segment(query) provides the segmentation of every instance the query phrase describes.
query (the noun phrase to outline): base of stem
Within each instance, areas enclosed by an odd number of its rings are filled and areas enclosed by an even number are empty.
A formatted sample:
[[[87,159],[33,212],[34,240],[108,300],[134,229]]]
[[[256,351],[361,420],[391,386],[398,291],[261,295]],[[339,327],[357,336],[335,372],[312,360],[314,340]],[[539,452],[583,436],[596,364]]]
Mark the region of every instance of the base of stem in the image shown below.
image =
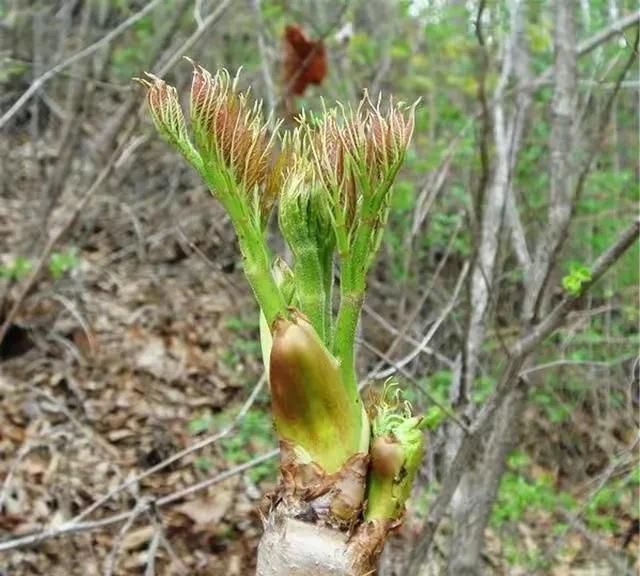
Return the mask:
[[[293,519],[274,511],[266,521],[264,533],[258,548],[258,554],[256,576],[370,576],[375,574],[377,562],[383,547],[387,533],[392,526],[387,522],[366,522],[360,525],[353,534]]]

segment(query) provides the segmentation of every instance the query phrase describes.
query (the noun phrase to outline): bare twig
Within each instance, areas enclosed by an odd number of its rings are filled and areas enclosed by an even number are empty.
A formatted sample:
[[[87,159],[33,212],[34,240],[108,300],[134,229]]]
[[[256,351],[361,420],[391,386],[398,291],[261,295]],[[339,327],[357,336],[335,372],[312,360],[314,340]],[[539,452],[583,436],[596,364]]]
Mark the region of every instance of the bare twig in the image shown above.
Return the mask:
[[[398,364],[384,352],[380,350],[372,344],[367,341],[359,338],[358,342],[377,356],[392,366],[394,373],[400,373],[407,380],[422,394],[432,403],[439,408],[465,433],[469,432],[467,425],[460,419],[450,407],[440,401],[421,385],[405,367]],[[367,384],[371,381],[367,380],[362,384]]]
[[[261,0],[253,0],[252,3],[256,21],[256,30],[258,47],[260,54],[261,66],[261,70],[265,87],[267,101],[267,105],[270,115],[275,112],[276,100],[273,78],[271,72],[264,32],[265,27],[262,16]]]
[[[580,303],[584,295],[638,239],[640,231],[640,219],[635,219],[619,236],[609,249],[600,256],[591,267],[591,279],[582,286],[581,294],[575,295],[568,295],[539,323],[517,342],[512,348],[512,355],[519,355],[528,354],[541,342],[559,326],[569,312]]]
[[[0,490],[0,510],[2,509],[6,498],[10,491],[13,480],[14,477],[23,460],[28,456],[30,452],[42,446],[46,446],[48,445],[30,441],[24,442],[16,454],[3,482],[2,487]]]
[[[487,118],[482,121],[492,128],[495,145],[495,164],[490,183],[487,175],[486,190],[482,190],[482,200],[478,207],[476,217],[480,226],[476,236],[478,248],[475,254],[469,289],[470,297],[470,307],[465,345],[458,403],[466,404],[478,371],[480,351],[485,335],[500,244],[500,232],[503,225],[511,178],[511,161],[517,154],[509,148],[508,128],[505,116],[505,94],[508,82],[514,68],[514,54],[521,36],[522,7],[520,2],[516,2],[511,11],[511,32],[504,49],[501,72],[492,102],[492,123]],[[483,140],[480,144],[481,149],[488,146],[489,134],[483,133]],[[484,94],[480,92],[481,107],[487,106]],[[484,37],[479,33],[479,43]],[[480,15],[478,21],[480,26]]]
[[[451,312],[457,301],[465,279],[469,270],[469,263],[467,262],[463,267],[460,273],[451,297],[439,316],[417,346],[411,352],[401,359],[393,362],[389,369],[376,372],[373,377],[381,379],[387,378],[406,366],[416,358],[420,353],[424,351],[442,323]]]
[[[47,82],[54,77],[60,72],[68,67],[94,53],[106,45],[119,36],[156,7],[163,0],[151,0],[137,12],[132,15],[96,42],[79,51],[53,67],[36,79],[22,95],[0,118],[0,129],[2,129],[9,121],[38,91]]]
[[[232,432],[246,415],[262,390],[267,378],[263,375],[231,423],[216,434],[211,435],[179,452],[136,476],[131,478],[117,486],[73,518],[56,528],[46,529],[31,535],[0,543],[0,552],[6,550],[25,545],[30,545],[63,534],[94,529],[127,520],[135,511],[136,515],[149,510],[152,502],[148,499],[141,508],[112,516],[108,518],[94,522],[81,522],[88,516],[119,493],[138,485],[140,481],[190,454],[195,452],[220,440]],[[217,476],[164,497],[154,503],[159,506],[167,505],[191,493],[222,481],[273,457],[278,452],[276,451],[263,460],[253,460],[242,466],[234,468]],[[10,543],[15,541],[19,542],[15,546]]]
[[[397,336],[387,350],[386,354],[391,356],[400,342],[404,340],[416,345],[418,341],[411,338],[407,340],[407,333],[414,323],[428,299],[436,282],[445,266],[453,249],[453,247],[463,222],[462,214],[461,213],[455,228],[449,239],[445,251],[429,281],[429,284],[412,310],[407,316],[403,318],[401,330],[397,330],[392,327],[384,326]],[[377,372],[384,366],[384,362],[382,359],[377,366],[372,370],[372,374]],[[363,310],[375,319],[374,312],[365,304]],[[448,358],[439,357],[440,360],[446,363],[450,362]],[[427,353],[431,353],[430,349],[422,348]],[[412,237],[409,239],[408,244],[412,244]],[[411,248],[407,251],[411,254]],[[381,323],[378,318],[378,323]]]
[[[585,41],[579,44],[577,48],[577,52],[579,56],[586,55],[592,51],[629,28],[640,23],[640,9],[615,21]]]
[[[145,569],[144,576],[155,576],[155,561],[158,548],[162,540],[162,532],[156,527],[153,536],[149,545],[147,549],[146,556],[146,565]]]
[[[0,343],[1,345],[12,323],[15,319],[25,300],[34,288],[46,266],[48,259],[56,245],[64,238],[95,193],[99,190],[110,175],[116,169],[121,158],[129,149],[129,140],[137,125],[144,104],[137,104],[134,98],[123,106],[123,110],[116,123],[121,139],[121,143],[108,159],[105,166],[85,193],[75,205],[65,224],[52,234],[43,249],[36,265],[22,286],[11,308],[5,317],[3,323],[0,327]],[[182,56],[185,50],[193,46],[209,27],[218,20],[230,4],[230,0],[221,3],[215,11],[206,18],[202,27],[197,30],[175,51],[170,59],[160,70],[161,75],[167,72]],[[136,120],[122,133],[121,129],[129,118],[137,109]],[[145,7],[147,11],[158,0],[154,0]],[[159,44],[161,46],[170,34],[166,34]]]
[[[177,62],[181,60],[186,53],[205,35],[211,26],[217,22],[231,5],[232,0],[223,0],[218,5],[214,11],[205,18],[191,36],[174,52],[163,66],[156,72],[158,76],[164,76]]]
[[[231,423],[217,433],[206,437],[202,440],[180,451],[152,467],[122,483],[97,500],[69,522],[78,522],[89,516],[93,512],[107,502],[117,494],[125,490],[138,483],[143,479],[171,465],[184,457],[211,445],[230,434],[238,425],[248,412],[262,390],[266,381],[266,377],[264,374],[260,379],[247,399]]]
[[[538,242],[532,264],[527,275],[527,287],[523,307],[523,319],[526,324],[532,322],[540,311],[545,294],[545,285],[555,264],[555,258],[572,215],[574,196],[574,188],[571,183],[573,159],[571,153],[571,133],[576,104],[576,92],[577,72],[575,43],[575,26],[573,22],[572,7],[565,3],[559,3],[556,10],[555,43],[554,86],[552,105],[552,123],[549,143],[550,171],[549,205],[547,224]]]
[[[167,506],[195,492],[217,484],[270,460],[278,455],[279,450],[275,449],[197,484],[176,492],[167,495],[154,502],[148,500],[143,508],[123,512],[94,521],[80,522],[69,521],[52,528],[0,542],[0,552],[4,552],[18,548],[35,545],[52,538],[84,532],[92,531],[101,529],[128,521],[134,514],[138,516],[143,512],[151,511],[153,506],[160,507]]]
[[[480,0],[477,11],[474,25],[476,37],[479,45],[480,61],[478,71],[479,76],[478,81],[477,97],[480,104],[480,110],[479,115],[482,121],[479,143],[481,172],[475,196],[474,215],[474,224],[477,229],[480,218],[480,211],[483,201],[483,197],[488,184],[490,163],[489,158],[489,138],[491,131],[491,119],[486,91],[486,81],[489,65],[489,59],[485,41],[482,23],[483,16],[486,5],[485,0]]]
[[[633,359],[634,357],[626,356],[609,361],[596,361],[578,360],[562,359],[534,366],[526,369],[520,372],[520,378],[537,372],[560,367],[574,366],[578,367],[582,366],[608,368],[618,365]]]
[[[419,340],[405,333],[408,327],[406,322],[400,330],[396,328],[382,316],[366,304],[362,307],[364,313],[391,334],[396,337],[392,343],[405,342],[419,348],[421,352],[433,356],[438,360],[452,369],[455,363],[450,359],[429,346],[421,346]],[[366,380],[375,379],[380,378],[379,373],[386,362],[383,358],[367,375]],[[391,345],[385,352],[386,356],[391,357]]]
[[[556,537],[551,545],[545,552],[543,559],[547,562],[553,558],[557,553],[566,537],[570,534],[572,530],[577,530],[583,532],[580,520],[587,508],[589,504],[602,490],[620,468],[620,458],[626,453],[631,455],[631,460],[634,460],[634,454],[640,443],[640,439],[636,439],[632,445],[624,450],[622,454],[611,460],[605,471],[601,474],[596,486],[583,501],[578,509],[569,513],[565,513],[566,528]],[[607,555],[613,566],[618,569],[622,568],[620,564],[620,559]],[[609,553],[608,547],[599,546],[606,549]],[[624,570],[617,572],[623,574]]]
[[[27,279],[23,284],[20,291],[0,328],[0,345],[4,339],[11,325],[21,308],[24,301],[35,286],[46,266],[49,258],[55,247],[71,228],[81,212],[85,208],[89,201],[111,173],[128,139],[136,125],[131,125],[127,131],[123,142],[112,155],[93,183],[75,205],[66,222],[56,231],[51,234],[35,266]]]
[[[576,51],[577,56],[580,57],[587,55],[594,50],[631,27],[636,26],[640,23],[640,10],[630,14],[611,24],[588,39],[577,46]],[[544,85],[548,82],[552,74],[552,68],[545,71],[532,81],[532,86],[534,89]]]
[[[118,556],[126,535],[140,515],[149,507],[149,503],[143,499],[140,499],[133,510],[130,515],[121,527],[113,544],[110,552],[105,562],[104,576],[113,576],[115,569],[116,569]]]

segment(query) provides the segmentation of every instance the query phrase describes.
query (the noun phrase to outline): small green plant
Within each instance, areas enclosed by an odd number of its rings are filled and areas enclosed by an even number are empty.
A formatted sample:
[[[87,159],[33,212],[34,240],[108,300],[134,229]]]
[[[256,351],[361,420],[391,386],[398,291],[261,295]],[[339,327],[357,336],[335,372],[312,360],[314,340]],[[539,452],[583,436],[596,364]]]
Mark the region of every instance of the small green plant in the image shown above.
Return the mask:
[[[49,260],[48,266],[49,272],[54,280],[58,280],[66,273],[75,269],[80,265],[80,261],[77,255],[77,251],[75,248],[71,248],[62,252],[53,252]]]
[[[194,435],[198,435],[209,431],[211,428],[215,420],[213,415],[208,411],[207,411],[193,418],[188,422],[188,429],[190,434]]]
[[[47,268],[53,280],[59,280],[64,274],[77,268],[80,264],[80,260],[77,254],[77,248],[71,248],[67,250],[59,252],[53,252],[49,258]],[[26,276],[33,268],[33,261],[23,256],[17,256],[6,264],[0,264],[0,278],[5,278],[13,280],[20,280]]]
[[[591,273],[588,267],[585,266],[578,263],[571,263],[569,267],[569,273],[562,278],[562,286],[571,296],[578,296],[581,292],[584,284],[591,280]]]
[[[213,467],[213,463],[211,459],[204,456],[199,456],[201,457],[196,458],[194,462],[194,466],[199,470],[207,474]]]
[[[524,477],[526,470],[530,463],[530,459],[524,451],[516,450],[510,456],[508,460],[509,471],[504,475],[500,487],[498,498],[492,512],[492,524],[497,527],[507,523],[519,522],[528,513],[533,513],[537,510],[552,511],[560,505],[569,510],[575,508],[575,501],[567,492],[557,492],[554,488],[552,476],[540,475],[532,479]]]
[[[222,361],[227,367],[232,368],[236,367],[240,365],[243,357],[251,356],[258,357],[260,353],[260,343],[255,340],[251,340],[244,337],[238,337],[233,339],[229,347],[223,350],[221,357]]]
[[[236,429],[220,441],[220,445],[225,461],[231,464],[239,464],[274,445],[275,438],[269,414],[264,411],[257,409],[247,413],[240,421]],[[190,420],[188,424],[189,433],[193,435],[199,435],[219,430],[229,425],[230,421],[228,414],[214,415],[208,410]],[[267,461],[249,471],[249,475],[255,483],[275,476],[275,464],[271,461]],[[204,472],[208,472],[213,466],[213,462],[211,458],[203,456],[196,459],[194,463],[195,467]]]
[[[114,75],[120,79],[130,78],[140,67],[145,62],[148,57],[149,50],[153,47],[156,36],[156,31],[154,28],[154,19],[148,15],[136,21],[129,33],[130,41],[116,46],[113,51],[111,59],[111,64]]]
[[[544,565],[544,559],[539,548],[530,548],[523,546],[522,542],[514,536],[506,535],[503,540],[504,556],[508,563],[514,566],[522,566],[529,570],[541,569]]]
[[[555,493],[550,483],[542,480],[529,480],[519,474],[507,473],[502,480],[499,496],[492,514],[492,522],[498,526],[506,522],[515,522],[523,518],[526,513],[537,509],[552,510],[556,502]]]
[[[17,256],[7,264],[0,264],[0,277],[12,280],[19,280],[26,276],[31,270],[33,266],[32,261],[22,256]]]
[[[567,421],[571,416],[576,407],[562,401],[553,391],[553,386],[545,384],[540,388],[534,391],[532,398],[535,403],[540,407],[549,421],[556,424]]]
[[[245,462],[252,457],[263,452],[273,446],[276,440],[270,416],[266,411],[257,409],[248,413],[241,421],[237,430],[221,442],[222,451],[226,460],[233,464],[239,464]],[[257,484],[263,480],[275,479],[277,467],[275,461],[267,461],[249,470],[249,477]]]
[[[613,481],[610,485],[602,487],[591,499],[587,505],[585,512],[585,518],[587,526],[593,530],[602,531],[611,534],[615,534],[619,528],[619,521],[617,517],[617,508],[621,505],[623,492],[622,482],[618,481]]]

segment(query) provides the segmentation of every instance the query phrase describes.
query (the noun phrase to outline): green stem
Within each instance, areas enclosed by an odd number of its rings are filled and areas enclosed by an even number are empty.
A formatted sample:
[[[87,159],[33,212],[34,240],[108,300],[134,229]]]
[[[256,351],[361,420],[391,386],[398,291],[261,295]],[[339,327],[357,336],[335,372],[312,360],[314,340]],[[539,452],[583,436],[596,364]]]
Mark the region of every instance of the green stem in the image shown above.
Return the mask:
[[[367,504],[364,517],[366,521],[378,519],[385,519],[392,520],[397,518],[402,510],[404,503],[398,503],[394,491],[395,486],[393,477],[387,477],[371,474],[367,484]]]
[[[327,328],[325,311],[327,296],[325,290],[324,274],[319,252],[311,242],[307,247],[295,251],[295,278],[296,292],[301,310],[307,317],[323,343],[327,344]]]
[[[357,376],[355,362],[355,340],[360,313],[364,298],[364,276],[354,277],[351,264],[348,259],[344,259],[341,272],[340,305],[335,325],[334,344],[335,354],[340,360],[343,379],[347,392],[354,403],[358,404],[360,400],[357,383]]]
[[[240,249],[243,256],[243,263],[245,274],[251,286],[260,307],[270,328],[278,317],[287,317],[287,307],[283,296],[275,281],[271,269],[271,258],[268,248],[260,231],[254,229],[250,224],[244,225],[237,221],[234,222],[238,237]]]
[[[333,326],[332,302],[333,288],[333,245],[331,248],[321,252],[321,265],[323,277],[322,281],[324,293],[324,316],[325,334],[326,338],[325,343],[328,348],[332,350]]]
[[[271,270],[272,260],[260,223],[260,216],[253,213],[238,185],[229,171],[224,169],[220,170],[208,165],[199,166],[200,172],[212,193],[221,203],[229,215],[237,234],[240,250],[243,257],[243,267],[247,278],[270,329],[277,317],[288,317],[287,306],[283,296],[276,282]]]

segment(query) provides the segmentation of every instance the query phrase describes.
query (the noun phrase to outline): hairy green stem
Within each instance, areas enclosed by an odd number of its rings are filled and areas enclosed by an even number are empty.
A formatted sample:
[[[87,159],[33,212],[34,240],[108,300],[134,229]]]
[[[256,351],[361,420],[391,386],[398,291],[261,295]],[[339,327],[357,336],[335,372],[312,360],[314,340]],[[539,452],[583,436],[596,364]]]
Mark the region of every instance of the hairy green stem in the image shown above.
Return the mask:
[[[333,292],[333,247],[330,249],[325,250],[320,253],[322,273],[323,277],[322,282],[324,294],[324,309],[325,343],[328,348],[332,350],[333,334],[333,312],[332,308]]]
[[[295,263],[294,267],[296,291],[301,311],[305,314],[325,345],[328,339],[328,330],[326,314],[326,307],[327,295],[325,289],[325,283],[324,272],[318,249],[311,243],[306,247],[295,251]]]
[[[334,346],[335,354],[340,360],[343,379],[350,398],[356,403],[360,403],[355,362],[355,340],[360,313],[364,299],[364,285],[360,286],[353,280],[353,276],[350,272],[350,264],[343,267],[341,276],[340,299],[340,305],[336,321],[334,337]]]
[[[236,226],[240,248],[243,258],[244,271],[270,329],[277,317],[287,317],[287,307],[283,296],[275,281],[271,269],[271,256],[260,232],[249,225],[241,227],[237,221]]]
[[[367,505],[364,517],[366,521],[381,519],[395,519],[398,515],[399,506],[394,493],[395,486],[393,477],[388,477],[375,475],[371,475],[368,480],[367,489]]]

